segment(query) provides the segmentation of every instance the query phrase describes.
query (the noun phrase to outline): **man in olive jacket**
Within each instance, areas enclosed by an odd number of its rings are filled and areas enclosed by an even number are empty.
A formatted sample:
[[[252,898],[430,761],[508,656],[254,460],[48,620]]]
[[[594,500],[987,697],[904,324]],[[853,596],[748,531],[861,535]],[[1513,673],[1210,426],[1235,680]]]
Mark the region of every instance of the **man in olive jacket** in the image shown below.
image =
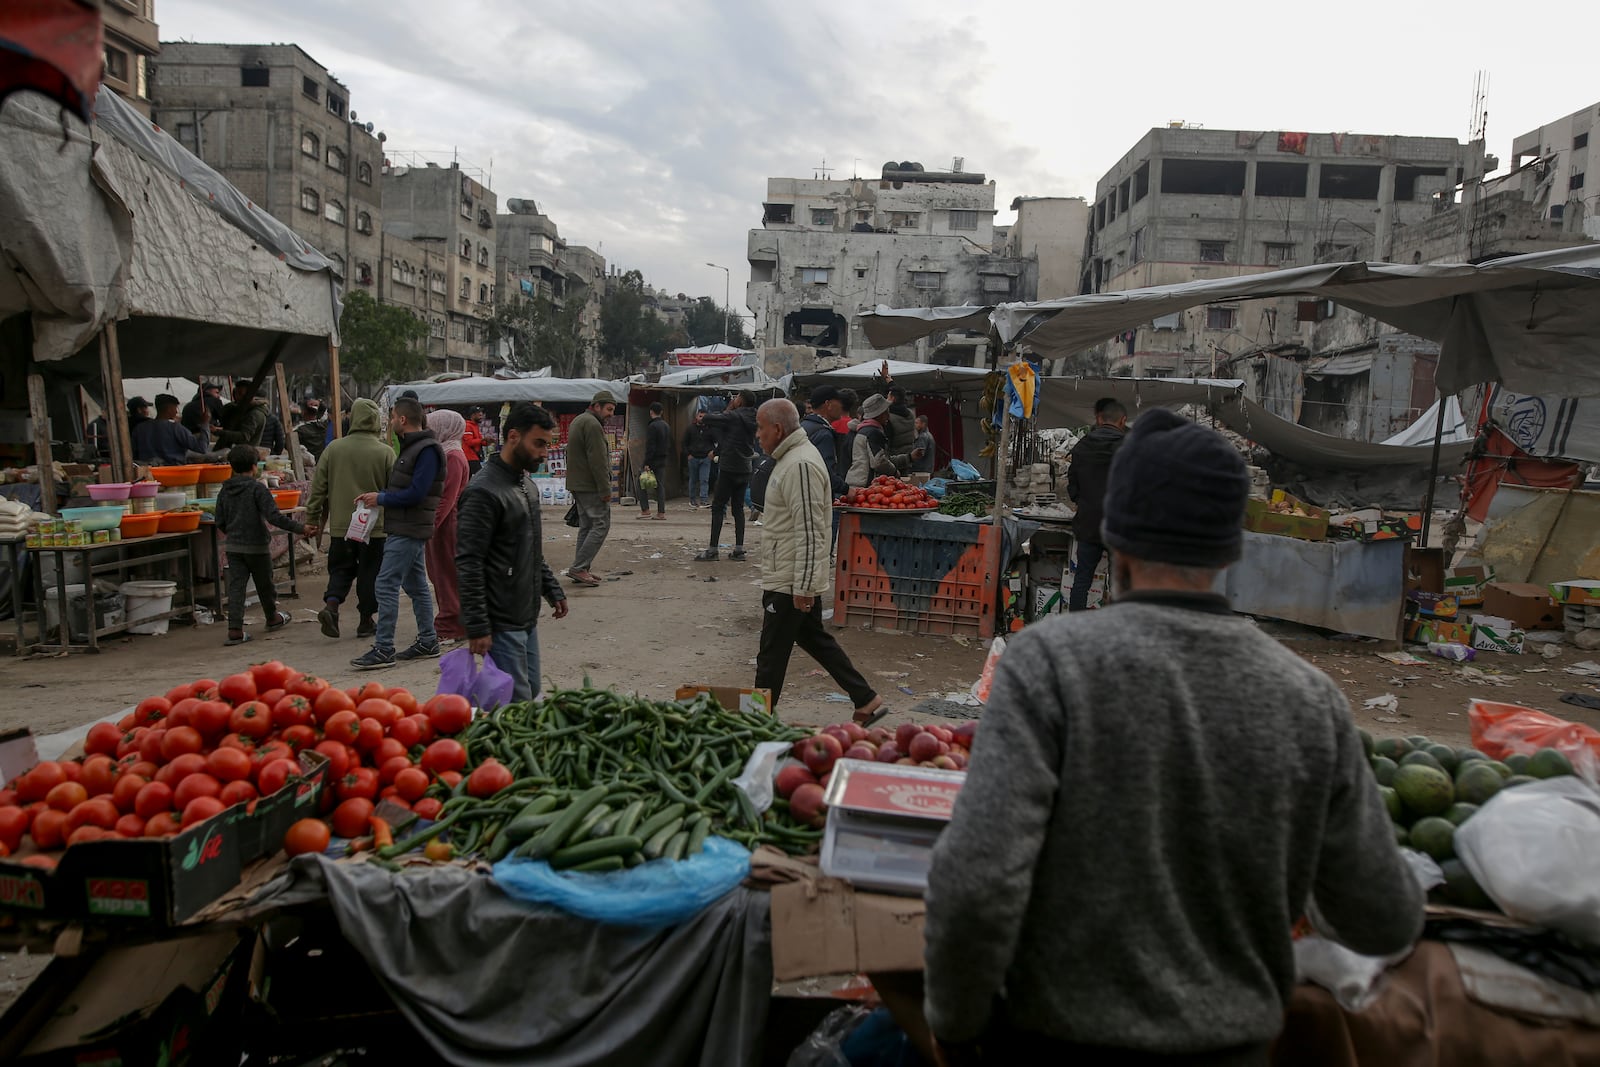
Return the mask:
[[[610,450],[602,424],[613,415],[616,407],[615,397],[608,390],[601,390],[594,397],[589,407],[570,424],[566,449],[567,474],[566,483],[575,500],[580,519],[574,563],[566,575],[574,581],[585,586],[598,586],[600,581],[590,569],[608,534],[611,520],[611,461]]]
[[[377,611],[376,581],[383,556],[385,541],[381,508],[373,514],[367,542],[346,538],[357,495],[380,490],[387,485],[396,455],[380,437],[380,410],[374,401],[363,398],[353,401],[348,434],[327,445],[317,463],[308,497],[306,523],[326,529],[330,536],[327,560],[328,582],[318,619],[323,635],[336,639],[340,636],[339,609],[355,585],[360,619],[356,637],[373,636]]]
[[[456,560],[462,619],[473,655],[487,655],[513,679],[512,701],[530,701],[540,689],[538,623],[541,597],[552,606],[554,619],[564,619],[568,611],[567,598],[544,556],[538,494],[529,490],[525,477],[544,462],[556,422],[547,410],[530,403],[516,403],[503,421],[501,450],[484,461],[463,492],[458,507]]]

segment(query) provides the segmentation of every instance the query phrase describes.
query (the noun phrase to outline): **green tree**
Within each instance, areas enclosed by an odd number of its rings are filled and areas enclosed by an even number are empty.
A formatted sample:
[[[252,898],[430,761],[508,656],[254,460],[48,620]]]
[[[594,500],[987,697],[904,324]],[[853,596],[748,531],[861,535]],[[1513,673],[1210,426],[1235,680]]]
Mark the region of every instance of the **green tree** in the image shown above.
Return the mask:
[[[380,385],[414,380],[427,370],[425,346],[429,333],[428,325],[404,308],[378,303],[362,288],[346,291],[340,323],[340,356],[342,372],[353,380],[362,395],[369,395]]]
[[[724,343],[726,327],[726,344],[749,351],[753,346],[753,338],[745,331],[742,319],[730,309],[719,307],[712,298],[701,296],[685,316],[685,330],[688,345],[698,347]]]
[[[583,337],[581,322],[582,304],[570,299],[561,308],[542,295],[531,300],[519,295],[497,304],[489,326],[491,339],[497,341],[504,339],[511,341],[510,364],[517,369],[534,371],[549,366],[555,375],[562,377],[579,377],[583,375],[591,343]]]

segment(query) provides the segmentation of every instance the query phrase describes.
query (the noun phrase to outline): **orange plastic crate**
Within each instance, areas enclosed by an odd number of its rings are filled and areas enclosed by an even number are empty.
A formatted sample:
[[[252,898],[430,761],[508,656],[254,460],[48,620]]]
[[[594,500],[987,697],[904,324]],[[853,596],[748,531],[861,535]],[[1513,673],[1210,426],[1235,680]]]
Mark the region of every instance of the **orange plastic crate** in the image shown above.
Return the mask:
[[[1001,531],[989,524],[921,520],[905,516],[846,514],[841,516],[835,582],[834,625],[861,626],[928,634],[952,634],[986,637],[994,633],[1000,578],[999,562]]]

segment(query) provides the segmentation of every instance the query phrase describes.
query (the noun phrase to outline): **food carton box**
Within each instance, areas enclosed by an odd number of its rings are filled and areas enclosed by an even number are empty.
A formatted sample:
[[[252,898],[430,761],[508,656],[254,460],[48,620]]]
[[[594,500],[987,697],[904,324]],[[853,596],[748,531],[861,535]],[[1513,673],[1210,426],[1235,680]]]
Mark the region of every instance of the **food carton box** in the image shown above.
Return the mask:
[[[1247,500],[1244,524],[1245,529],[1258,533],[1284,536],[1313,541],[1326,540],[1328,533],[1328,511],[1308,504],[1280,491],[1275,491],[1271,501],[1255,499]],[[1296,509],[1297,513],[1287,513],[1272,509],[1286,506]]]
[[[771,892],[771,950],[774,978],[781,982],[828,975],[894,972],[919,972],[923,969],[925,904],[919,897],[862,892],[840,881],[826,878],[815,881],[795,881],[774,886]]]
[[[857,887],[895,893],[921,894],[925,889],[934,843],[953,812],[955,799],[965,781],[965,772],[904,765],[890,765],[843,759],[834,767],[825,800],[828,805],[828,819],[820,859],[823,873],[846,880]]]
[[[1570,606],[1600,606],[1600,581],[1575,580],[1549,584],[1548,588],[1551,595],[1557,603]]]
[[[1476,607],[1482,605],[1485,591],[1488,584],[1493,581],[1494,571],[1492,567],[1480,566],[1466,566],[1447,570],[1444,575],[1443,592],[1456,596],[1459,604],[1464,607]]]
[[[1483,609],[1489,615],[1509,619],[1523,630],[1555,629],[1562,629],[1562,615],[1560,607],[1551,595],[1547,587],[1529,583],[1490,583],[1485,590]]]
[[[1472,640],[1472,626],[1467,623],[1425,618],[1413,618],[1406,621],[1405,640],[1418,644],[1441,643],[1453,643],[1471,646]]]
[[[1412,590],[1406,593],[1408,613],[1420,618],[1453,620],[1459,615],[1459,605],[1455,596],[1439,593],[1432,593],[1419,590]]]
[[[702,692],[710,693],[723,707],[748,712],[752,711],[764,714],[772,714],[773,700],[771,690],[766,688],[746,688],[700,684],[686,684],[678,687],[674,699],[680,701],[690,700]]]
[[[1475,618],[1472,633],[1472,647],[1479,650],[1511,654],[1520,654],[1524,651],[1525,631],[1516,627],[1511,620],[1485,615]]]

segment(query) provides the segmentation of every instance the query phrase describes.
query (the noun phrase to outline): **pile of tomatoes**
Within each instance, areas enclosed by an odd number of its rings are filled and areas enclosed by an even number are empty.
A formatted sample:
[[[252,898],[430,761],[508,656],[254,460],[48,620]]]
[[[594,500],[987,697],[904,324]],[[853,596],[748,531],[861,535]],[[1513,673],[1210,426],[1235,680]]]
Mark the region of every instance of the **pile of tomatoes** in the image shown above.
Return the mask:
[[[258,798],[269,796],[301,776],[300,751],[315,751],[329,760],[319,804],[342,837],[365,832],[375,804],[386,797],[428,819],[436,815],[442,801],[425,795],[437,781],[453,788],[467,766],[467,751],[453,737],[470,723],[473,711],[465,698],[444,693],[420,704],[405,688],[387,688],[377,682],[346,690],[272,660],[219,680],[201,679],[144,700],[117,724],[101,723],[89,729],[80,759],[41,762],[0,790],[0,858],[32,845],[22,863],[54,867],[54,851],[73,844],[113,837],[154,838],[169,836],[243,802],[252,812]]]
[[[849,489],[846,494],[835,502],[836,506],[842,506],[888,510],[919,510],[939,507],[940,502],[924,488],[912,485],[897,478],[884,475],[876,478],[866,487],[857,487]]]

